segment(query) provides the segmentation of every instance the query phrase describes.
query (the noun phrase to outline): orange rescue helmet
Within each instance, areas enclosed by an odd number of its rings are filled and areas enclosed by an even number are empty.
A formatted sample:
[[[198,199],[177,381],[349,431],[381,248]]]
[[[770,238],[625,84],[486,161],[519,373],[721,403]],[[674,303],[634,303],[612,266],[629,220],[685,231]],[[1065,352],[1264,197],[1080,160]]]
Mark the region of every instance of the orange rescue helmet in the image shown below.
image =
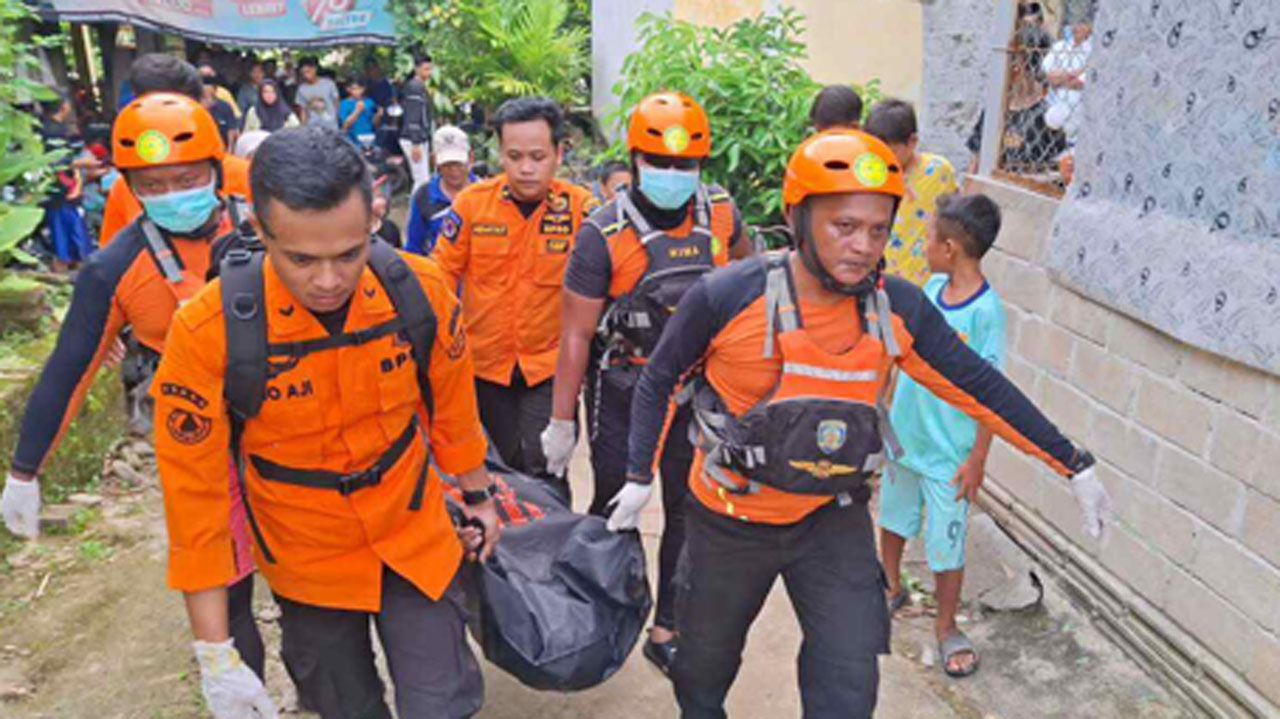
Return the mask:
[[[874,136],[858,130],[838,129],[823,132],[806,139],[795,152],[788,163],[783,188],[783,198],[785,206],[794,207],[811,195],[866,192],[884,194],[900,199],[905,195],[904,173],[896,156],[886,144]]]
[[[697,101],[685,94],[671,91],[662,91],[645,96],[631,113],[627,139],[628,151],[663,156],[701,159],[708,157],[711,151],[711,131],[706,113]]]
[[[134,100],[120,112],[115,121],[112,134],[113,164],[124,170],[184,164],[204,160],[220,162],[225,154],[225,147],[215,121],[206,109],[195,100],[185,95],[167,92],[146,94]]]

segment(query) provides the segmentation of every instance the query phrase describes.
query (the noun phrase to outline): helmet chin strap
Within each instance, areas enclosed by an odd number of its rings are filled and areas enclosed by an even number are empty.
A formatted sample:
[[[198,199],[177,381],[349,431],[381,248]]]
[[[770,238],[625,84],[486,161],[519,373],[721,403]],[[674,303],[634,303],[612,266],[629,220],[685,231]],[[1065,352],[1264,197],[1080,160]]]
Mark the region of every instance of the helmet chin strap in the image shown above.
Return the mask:
[[[860,297],[872,291],[879,282],[883,261],[863,279],[852,285],[839,282],[825,267],[818,256],[812,232],[808,202],[804,200],[793,211],[794,234],[801,260],[808,271],[817,278],[826,290],[842,295]]]

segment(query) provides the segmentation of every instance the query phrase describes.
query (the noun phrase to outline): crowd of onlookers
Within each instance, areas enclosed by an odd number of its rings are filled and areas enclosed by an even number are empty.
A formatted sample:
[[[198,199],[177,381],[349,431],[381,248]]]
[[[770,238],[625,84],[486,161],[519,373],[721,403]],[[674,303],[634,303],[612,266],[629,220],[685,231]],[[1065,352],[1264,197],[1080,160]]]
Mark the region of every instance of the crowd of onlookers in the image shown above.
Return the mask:
[[[340,130],[365,151],[371,161],[404,168],[406,184],[422,196],[413,202],[426,210],[428,193],[439,199],[450,196],[470,177],[471,152],[466,134],[454,128],[444,134],[446,162],[433,155],[432,133],[436,132],[429,83],[433,67],[430,55],[417,55],[412,73],[400,83],[393,82],[376,58],[365,60],[361,70],[342,77],[313,57],[301,57],[297,62],[202,50],[194,58],[200,84],[187,92],[198,99],[217,123],[228,151],[249,158],[261,142],[275,130],[301,125],[320,125]],[[110,126],[79,123],[70,100],[62,94],[39,108],[41,133],[47,150],[64,150],[63,159],[54,167],[55,181],[45,200],[46,215],[37,249],[55,270],[73,269],[97,247],[105,199],[119,175],[110,165]],[[116,112],[135,99],[132,79],[125,79],[116,95]],[[430,215],[421,218],[411,234],[425,246]],[[379,232],[400,244],[400,230],[388,221]],[[385,215],[392,183],[383,183],[379,206]],[[428,192],[433,164],[443,175]],[[465,164],[462,170],[447,167],[450,163]]]

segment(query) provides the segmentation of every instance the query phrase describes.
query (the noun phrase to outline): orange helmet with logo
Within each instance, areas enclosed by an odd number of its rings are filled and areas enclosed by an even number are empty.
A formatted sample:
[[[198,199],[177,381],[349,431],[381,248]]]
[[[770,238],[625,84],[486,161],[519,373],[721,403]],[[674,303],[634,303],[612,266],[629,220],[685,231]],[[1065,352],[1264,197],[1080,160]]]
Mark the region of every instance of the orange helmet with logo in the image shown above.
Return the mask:
[[[225,147],[215,121],[206,109],[191,97],[175,93],[150,93],[137,98],[121,111],[115,121],[112,134],[113,164],[124,170],[183,164],[203,160],[221,161],[225,154]]]
[[[711,131],[706,113],[697,101],[681,92],[663,91],[646,96],[631,113],[627,141],[628,150],[655,155],[699,159],[709,157],[711,149]]]
[[[809,138],[800,145],[788,163],[783,188],[783,201],[788,206],[795,206],[811,195],[864,192],[885,194],[901,199],[905,193],[905,179],[900,163],[890,148],[877,138],[860,130],[829,130]]]

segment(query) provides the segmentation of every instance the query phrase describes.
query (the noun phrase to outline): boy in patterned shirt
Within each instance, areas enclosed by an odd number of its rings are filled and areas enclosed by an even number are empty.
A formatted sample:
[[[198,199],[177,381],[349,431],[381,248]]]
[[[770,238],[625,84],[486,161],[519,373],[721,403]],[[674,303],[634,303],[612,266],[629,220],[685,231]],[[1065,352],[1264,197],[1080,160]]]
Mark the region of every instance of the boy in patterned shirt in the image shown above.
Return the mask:
[[[904,278],[919,286],[923,285],[930,275],[929,265],[925,257],[926,236],[939,196],[957,191],[956,173],[947,160],[940,156],[917,151],[918,139],[916,114],[911,103],[896,99],[885,99],[873,107],[863,128],[890,146],[904,168],[907,191],[898,210],[889,243],[884,254],[888,272]]]
[[[907,596],[900,579],[901,561],[907,540],[918,535],[923,522],[925,552],[930,569],[935,573],[937,604],[935,628],[943,670],[954,677],[971,675],[978,668],[979,654],[955,623],[963,577],[968,504],[976,497],[985,475],[985,465],[993,434],[907,376],[900,374],[889,419],[904,451],[889,465],[879,494],[882,560],[889,583],[889,605],[891,611],[905,604]],[[994,243],[1001,221],[999,207],[984,194],[939,196],[924,254],[933,273],[922,290],[968,347],[1003,372],[1005,349],[1005,314],[999,297],[982,274],[981,259]],[[927,520],[922,521],[922,509],[926,510]]]

